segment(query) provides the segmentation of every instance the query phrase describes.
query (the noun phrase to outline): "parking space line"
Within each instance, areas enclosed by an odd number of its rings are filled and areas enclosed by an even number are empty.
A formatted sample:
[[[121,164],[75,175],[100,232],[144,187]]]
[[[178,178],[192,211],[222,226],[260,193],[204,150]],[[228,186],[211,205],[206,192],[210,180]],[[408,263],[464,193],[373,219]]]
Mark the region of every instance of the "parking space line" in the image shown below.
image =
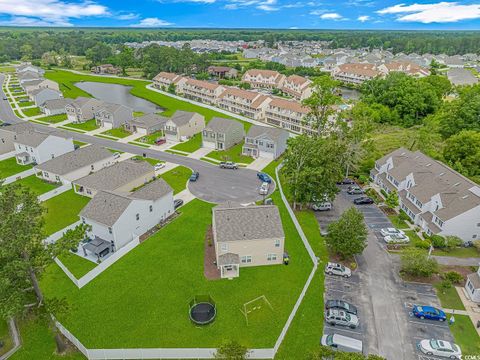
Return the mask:
[[[443,325],[436,324],[428,322],[422,322],[418,321],[408,320],[408,322],[415,324],[423,325],[428,326],[433,326],[445,329],[448,329],[448,325],[447,324]]]
[[[363,331],[359,330],[360,331],[355,331],[350,329],[346,329],[333,326],[332,326],[327,323],[326,325],[325,323],[325,329],[329,329],[338,331],[339,332],[346,332],[358,335],[362,335],[363,338]]]

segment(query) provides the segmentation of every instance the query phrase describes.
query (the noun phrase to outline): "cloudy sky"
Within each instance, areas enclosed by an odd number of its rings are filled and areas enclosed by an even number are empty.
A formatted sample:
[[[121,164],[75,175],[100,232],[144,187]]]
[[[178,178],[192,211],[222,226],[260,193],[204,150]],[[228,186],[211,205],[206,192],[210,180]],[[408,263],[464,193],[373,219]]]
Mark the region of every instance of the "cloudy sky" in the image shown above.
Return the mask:
[[[164,27],[212,27],[235,28],[284,28],[317,29],[468,29],[474,30],[480,29],[480,0],[470,1],[449,1],[367,0],[301,0],[120,0],[0,0],[0,26],[60,26],[147,27],[151,28]]]

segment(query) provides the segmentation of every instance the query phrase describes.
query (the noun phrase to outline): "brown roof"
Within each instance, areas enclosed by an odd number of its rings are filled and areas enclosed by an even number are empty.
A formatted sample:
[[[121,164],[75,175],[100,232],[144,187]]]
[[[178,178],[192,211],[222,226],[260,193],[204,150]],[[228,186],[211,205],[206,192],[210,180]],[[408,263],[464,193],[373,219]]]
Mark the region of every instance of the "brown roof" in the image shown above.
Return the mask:
[[[428,75],[428,70],[412,62],[406,61],[395,61],[385,64],[386,68],[390,71],[397,71],[404,72],[410,74],[416,74],[421,73],[427,75]]]
[[[160,73],[156,75],[153,79],[154,80],[161,80],[159,79],[164,78],[173,81],[178,75],[174,73],[164,72],[160,72]]]
[[[251,69],[246,72],[245,75],[255,76],[260,75],[264,77],[272,77],[276,78],[282,75],[278,72],[273,70],[267,70]]]
[[[231,88],[224,89],[226,90],[218,97],[223,98],[228,95],[238,97],[252,101],[260,95],[259,93],[251,91],[231,87]]]
[[[377,69],[375,65],[366,63],[351,63],[347,64],[343,64],[338,66],[340,72],[354,74],[362,76],[373,77],[380,75],[380,73]]]
[[[274,99],[270,102],[269,106],[276,107],[300,113],[305,114],[309,113],[309,109],[306,107],[301,105],[298,101],[282,99],[280,98],[272,98]]]
[[[209,71],[220,72],[227,72],[231,70],[236,70],[230,67],[224,66],[209,66],[208,69]]]
[[[205,81],[193,79],[189,79],[186,81],[186,85],[189,85],[207,89],[210,90],[215,90],[220,87],[220,85],[213,83],[212,83]]]
[[[290,75],[292,76],[288,76],[285,80],[287,82],[289,82],[300,85],[303,85],[311,83],[311,80],[308,79],[304,77],[297,75]]]

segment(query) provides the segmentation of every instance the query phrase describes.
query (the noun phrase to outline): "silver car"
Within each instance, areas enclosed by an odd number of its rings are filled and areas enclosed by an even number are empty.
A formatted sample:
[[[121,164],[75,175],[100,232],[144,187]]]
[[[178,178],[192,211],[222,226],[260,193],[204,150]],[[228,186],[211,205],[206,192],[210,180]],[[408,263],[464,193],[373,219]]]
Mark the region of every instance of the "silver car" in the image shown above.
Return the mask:
[[[333,326],[338,325],[342,326],[346,326],[350,328],[355,328],[359,325],[359,321],[357,315],[350,314],[345,311],[336,309],[330,309],[325,311],[325,321],[329,324]]]
[[[325,268],[325,273],[331,275],[337,275],[342,276],[347,278],[351,276],[352,273],[350,269],[341,264],[337,263],[328,262]]]

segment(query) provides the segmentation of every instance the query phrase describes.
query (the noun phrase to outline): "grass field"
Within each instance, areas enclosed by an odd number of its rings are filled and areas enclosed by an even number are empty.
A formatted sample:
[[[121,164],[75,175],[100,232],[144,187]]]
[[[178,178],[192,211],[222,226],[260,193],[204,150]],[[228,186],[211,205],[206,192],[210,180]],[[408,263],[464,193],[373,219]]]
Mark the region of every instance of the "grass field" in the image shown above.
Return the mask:
[[[433,255],[442,256],[447,256],[463,258],[471,258],[480,257],[480,253],[479,252],[475,247],[471,246],[471,247],[464,248],[466,247],[458,247],[453,249],[449,251],[439,250],[441,249],[436,249],[433,251]]]
[[[17,164],[15,156],[7,159],[0,161],[0,179],[3,179],[16,174],[27,170],[33,167],[30,165],[21,165]]]
[[[135,156],[131,159],[143,161],[147,161],[149,163],[153,166],[157,164],[158,163],[163,163],[165,162],[157,159],[151,158],[147,158],[140,156]]]
[[[45,218],[45,231],[48,236],[58,231],[79,220],[79,213],[84,206],[89,202],[90,198],[78,195],[72,189],[42,203],[46,209]]]
[[[114,128],[101,133],[101,134],[118,138],[124,138],[130,135],[131,135],[131,133],[122,128]]]
[[[91,119],[83,123],[69,123],[64,125],[64,127],[68,127],[70,128],[77,129],[85,131],[90,131],[98,129],[99,127],[97,124],[95,119]]]
[[[440,285],[436,283],[435,287],[437,295],[440,300],[441,304],[443,308],[459,310],[466,310],[454,286],[450,288],[445,290],[441,289]]]
[[[213,151],[204,156],[207,157],[222,161],[233,161],[233,162],[249,164],[255,160],[251,157],[242,155],[243,142],[234,146],[227,150],[223,151]]]
[[[163,132],[162,131],[158,131],[148,135],[145,135],[136,139],[135,141],[147,144],[154,145],[156,139],[161,137],[163,136]]]
[[[70,271],[77,279],[79,279],[90,271],[98,265],[77,255],[70,253],[65,255],[60,256],[59,259]]]
[[[38,120],[39,120],[51,123],[56,123],[61,122],[67,120],[67,115],[65,114],[58,114],[56,115],[52,115],[38,118]]]
[[[55,189],[58,185],[47,182],[41,179],[34,175],[32,175],[25,178],[16,181],[12,184],[16,184],[21,185],[27,187],[36,194],[39,195]]]
[[[480,337],[476,331],[474,326],[469,317],[465,315],[459,315],[455,314],[455,323],[449,327],[455,339],[455,343],[459,345],[462,351],[462,356],[469,355],[476,355],[480,354]]]
[[[34,105],[34,102],[29,101],[27,102],[19,102],[18,105],[20,107],[26,107]]]
[[[200,134],[195,134],[192,138],[187,141],[179,143],[172,147],[170,149],[182,151],[190,153],[194,152],[199,149],[201,148],[202,142],[202,135]]]
[[[395,228],[400,229],[408,229],[408,226],[405,221],[401,220],[398,215],[388,215],[388,217],[392,223]]]
[[[11,337],[9,331],[8,325],[6,320],[0,319],[0,343],[3,343],[3,347],[0,347],[0,356],[4,354],[10,350],[13,346],[13,342]]]
[[[33,108],[23,109],[22,112],[23,112],[25,116],[30,117],[40,115],[42,114],[39,108],[37,107]]]
[[[192,173],[192,172],[189,168],[182,166],[178,166],[168,171],[160,176],[174,189],[174,195],[182,191],[186,188],[186,184],[188,180]]]

